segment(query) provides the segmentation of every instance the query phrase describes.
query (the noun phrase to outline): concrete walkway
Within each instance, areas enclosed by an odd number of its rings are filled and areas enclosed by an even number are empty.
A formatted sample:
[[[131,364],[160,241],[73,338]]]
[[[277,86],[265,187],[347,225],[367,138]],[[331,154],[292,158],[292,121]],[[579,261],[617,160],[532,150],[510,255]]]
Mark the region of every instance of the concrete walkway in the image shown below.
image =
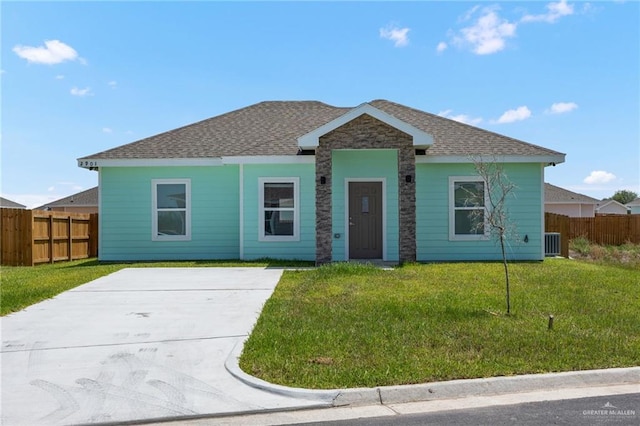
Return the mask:
[[[232,350],[243,342],[255,323],[264,303],[272,293],[282,273],[281,269],[243,268],[142,268],[123,270],[81,286],[19,312],[2,318],[1,387],[1,425],[58,425],[119,422],[177,417],[189,417],[325,406],[328,402],[267,392],[245,384],[228,373],[224,365]]]

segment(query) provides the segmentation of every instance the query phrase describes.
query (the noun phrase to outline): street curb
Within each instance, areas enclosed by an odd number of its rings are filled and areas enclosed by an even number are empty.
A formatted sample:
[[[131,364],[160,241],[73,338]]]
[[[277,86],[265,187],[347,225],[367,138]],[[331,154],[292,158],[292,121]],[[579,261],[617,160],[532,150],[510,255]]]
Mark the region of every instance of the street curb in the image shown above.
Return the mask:
[[[466,379],[410,385],[324,390],[315,390],[275,385],[250,375],[241,370],[238,364],[238,359],[242,351],[244,341],[239,341],[225,361],[225,367],[229,373],[239,380],[250,386],[266,391],[294,398],[309,399],[331,406],[385,405],[473,396],[485,396],[582,387],[618,385],[640,383],[640,367],[618,368],[551,373],[472,379]]]
[[[537,374],[533,374],[514,376],[456,380],[444,382],[435,382],[417,385],[380,387],[382,405],[442,399],[460,398],[471,396],[484,396],[573,388],[629,384],[640,383],[640,367],[632,367],[630,368],[620,368]]]
[[[240,340],[234,347],[225,361],[225,367],[228,372],[237,379],[250,386],[258,389],[277,394],[294,398],[316,400],[329,406],[333,406],[333,401],[340,391],[332,390],[315,390],[300,388],[287,387],[270,383],[250,375],[240,369],[238,361],[244,345],[244,340]]]

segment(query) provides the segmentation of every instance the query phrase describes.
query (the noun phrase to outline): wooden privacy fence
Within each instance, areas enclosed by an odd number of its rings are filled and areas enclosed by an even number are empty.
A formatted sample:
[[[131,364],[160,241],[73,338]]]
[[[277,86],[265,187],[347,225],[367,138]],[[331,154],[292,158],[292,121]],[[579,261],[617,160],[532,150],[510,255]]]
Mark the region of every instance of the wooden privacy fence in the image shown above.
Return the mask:
[[[640,244],[640,215],[628,215],[607,215],[584,218],[570,218],[570,238],[583,237],[587,238],[592,243],[604,245],[621,245],[628,242],[636,244]]]
[[[60,212],[17,209],[6,209],[1,209],[0,264],[10,266],[31,266],[41,263],[49,263],[87,258],[97,256],[98,248],[98,214]]]
[[[587,238],[591,243],[603,245],[621,245],[628,242],[636,244],[640,244],[640,215],[601,215],[593,217],[583,218],[570,217],[552,213],[545,213],[545,232],[557,232],[561,234],[562,256],[568,257],[568,245],[570,239],[581,237]]]
[[[567,216],[551,213],[545,213],[545,232],[549,233],[552,232],[560,233],[560,255],[563,257],[569,257],[569,248],[570,220],[571,218]]]

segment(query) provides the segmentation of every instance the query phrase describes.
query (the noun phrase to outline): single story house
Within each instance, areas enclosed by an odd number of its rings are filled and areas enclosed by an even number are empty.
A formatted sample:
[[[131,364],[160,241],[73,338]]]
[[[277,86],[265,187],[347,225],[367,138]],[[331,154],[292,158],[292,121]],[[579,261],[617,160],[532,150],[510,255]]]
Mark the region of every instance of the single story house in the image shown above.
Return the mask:
[[[600,202],[599,200],[582,194],[573,192],[545,182],[544,208],[545,212],[559,214],[572,217],[594,217],[597,208]]]
[[[473,226],[472,211],[485,209],[486,184],[475,171],[474,158],[500,163],[517,191],[507,206],[518,231],[509,242],[509,257],[515,260],[544,260],[544,171],[547,166],[564,162],[565,154],[385,100],[376,100],[353,107],[337,107],[314,101],[265,101],[119,147],[77,159],[79,167],[99,171],[100,259],[105,261],[180,259],[240,259],[277,258],[315,260],[317,264],[358,259],[373,259],[391,262],[487,260],[501,258],[499,245],[489,236],[488,229]],[[468,203],[469,195],[479,196],[477,202]]]
[[[626,204],[626,207],[630,209],[629,210],[630,214],[640,214],[640,198],[636,198],[636,199]]]
[[[82,213],[98,213],[98,187],[94,187],[89,189],[60,199],[46,204],[35,209],[39,210],[56,211]]]
[[[628,214],[629,210],[628,207],[613,199],[606,200],[602,200],[599,205],[596,209],[596,214],[604,215],[611,214],[618,214],[616,215],[624,214]]]
[[[3,197],[0,197],[0,208],[22,209],[26,209],[26,206]]]

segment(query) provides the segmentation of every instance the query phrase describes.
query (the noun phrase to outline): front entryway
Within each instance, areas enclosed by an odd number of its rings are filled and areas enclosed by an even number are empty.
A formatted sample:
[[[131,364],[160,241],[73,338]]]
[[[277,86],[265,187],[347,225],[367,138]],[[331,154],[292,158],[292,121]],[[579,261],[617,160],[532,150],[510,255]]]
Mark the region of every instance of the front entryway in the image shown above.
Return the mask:
[[[349,206],[348,210],[349,228],[349,259],[382,259],[383,255],[383,248],[382,207],[383,201],[382,182],[349,182],[348,192]]]

